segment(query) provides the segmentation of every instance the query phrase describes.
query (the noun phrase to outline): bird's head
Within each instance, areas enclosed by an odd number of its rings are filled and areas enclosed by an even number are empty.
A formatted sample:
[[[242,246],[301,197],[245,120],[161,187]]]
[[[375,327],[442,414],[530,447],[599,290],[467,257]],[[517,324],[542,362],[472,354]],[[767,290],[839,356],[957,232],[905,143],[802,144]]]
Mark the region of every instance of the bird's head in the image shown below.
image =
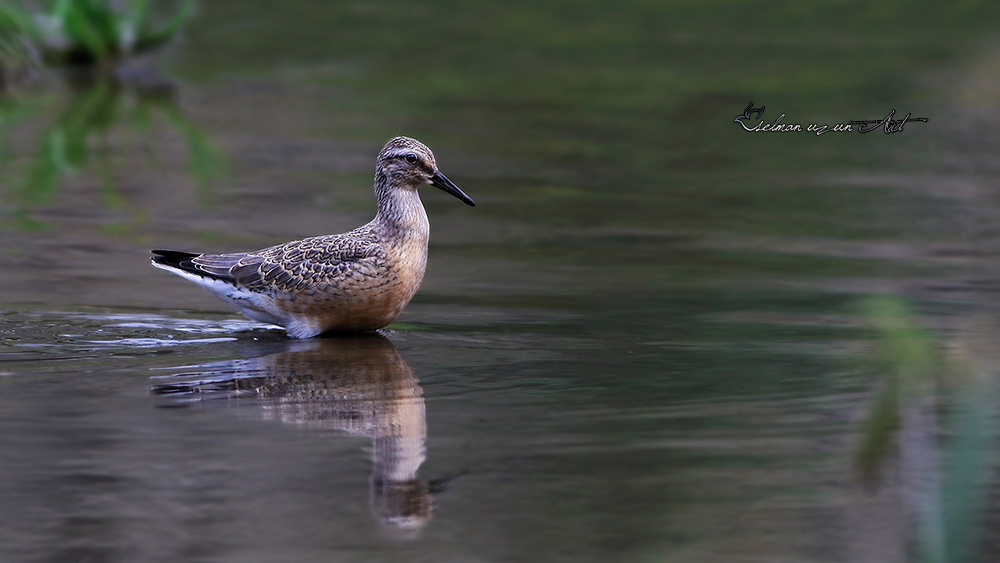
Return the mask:
[[[438,170],[433,152],[425,145],[414,139],[406,137],[395,137],[388,142],[379,153],[376,166],[376,174],[384,174],[390,187],[396,187],[413,189],[424,184],[431,184],[454,196],[470,206],[475,206],[475,202],[456,185]]]

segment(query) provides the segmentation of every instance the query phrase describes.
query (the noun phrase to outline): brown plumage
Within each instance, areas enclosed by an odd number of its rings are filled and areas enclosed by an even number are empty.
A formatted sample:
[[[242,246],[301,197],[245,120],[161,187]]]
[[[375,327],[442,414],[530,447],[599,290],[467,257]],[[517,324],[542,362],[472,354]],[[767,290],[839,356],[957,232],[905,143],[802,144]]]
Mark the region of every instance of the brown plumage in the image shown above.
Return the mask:
[[[153,265],[199,283],[251,319],[283,326],[293,338],[306,338],[330,331],[369,331],[384,327],[395,319],[416,293],[422,280],[426,264],[429,222],[416,190],[418,186],[431,183],[474,207],[474,202],[438,170],[433,153],[418,140],[398,136],[388,142],[379,153],[375,171],[374,191],[378,202],[378,211],[372,222],[346,233],[308,238],[251,252],[213,255],[153,249]]]

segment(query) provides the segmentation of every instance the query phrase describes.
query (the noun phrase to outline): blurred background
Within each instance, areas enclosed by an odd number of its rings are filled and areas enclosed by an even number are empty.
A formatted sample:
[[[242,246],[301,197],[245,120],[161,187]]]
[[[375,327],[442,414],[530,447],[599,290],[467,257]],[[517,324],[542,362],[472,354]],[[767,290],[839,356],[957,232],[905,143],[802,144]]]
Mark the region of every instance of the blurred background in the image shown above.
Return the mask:
[[[996,482],[998,228],[1000,216],[1000,6],[990,2],[838,1],[409,2],[2,0],[0,18],[0,559],[12,561],[607,561],[798,562],[991,561],[1000,556],[1000,490]],[[472,209],[436,190],[422,191],[432,228],[428,268],[422,289],[401,317],[378,337],[291,343],[281,331],[241,319],[196,286],[148,266],[148,248],[240,252],[312,235],[344,232],[371,219],[373,161],[383,142],[396,135],[415,136],[434,150],[440,169],[478,202]],[[902,132],[750,133],[733,121],[749,104],[766,109],[743,123],[834,124],[912,114]]]

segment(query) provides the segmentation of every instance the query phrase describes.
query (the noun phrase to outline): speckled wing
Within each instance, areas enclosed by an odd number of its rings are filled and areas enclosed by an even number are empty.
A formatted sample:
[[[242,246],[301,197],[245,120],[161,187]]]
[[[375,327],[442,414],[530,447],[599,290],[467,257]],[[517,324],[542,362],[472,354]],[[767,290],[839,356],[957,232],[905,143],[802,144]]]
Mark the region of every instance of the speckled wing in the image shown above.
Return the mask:
[[[313,237],[251,252],[213,255],[161,250],[154,251],[154,261],[189,273],[222,281],[254,291],[293,291],[307,287],[320,290],[341,285],[349,281],[357,282],[377,276],[385,266],[386,257],[374,234],[355,231],[347,234]]]
[[[215,271],[228,267],[229,277],[237,284],[255,291],[296,291],[307,287],[319,290],[341,286],[350,281],[358,282],[378,275],[385,265],[385,254],[374,235],[354,232],[349,235],[334,235],[308,238],[241,255],[221,255],[200,257],[193,261],[206,270]]]

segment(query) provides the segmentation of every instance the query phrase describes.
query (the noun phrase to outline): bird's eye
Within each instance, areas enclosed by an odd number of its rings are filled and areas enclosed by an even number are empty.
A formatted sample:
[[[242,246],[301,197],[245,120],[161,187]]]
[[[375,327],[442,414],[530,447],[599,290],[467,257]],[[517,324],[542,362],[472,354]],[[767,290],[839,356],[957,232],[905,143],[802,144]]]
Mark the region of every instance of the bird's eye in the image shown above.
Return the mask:
[[[410,153],[408,154],[407,154],[403,157],[406,162],[410,164],[415,164],[418,160],[417,156],[414,154]]]

